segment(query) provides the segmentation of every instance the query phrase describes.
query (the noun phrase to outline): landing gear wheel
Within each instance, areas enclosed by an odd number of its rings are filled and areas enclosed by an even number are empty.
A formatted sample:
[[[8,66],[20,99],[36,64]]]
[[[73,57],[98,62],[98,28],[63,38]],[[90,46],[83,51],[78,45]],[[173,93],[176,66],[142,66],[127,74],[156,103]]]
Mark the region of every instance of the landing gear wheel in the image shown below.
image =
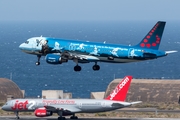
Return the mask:
[[[76,117],[74,112],[73,115],[69,118],[72,119],[78,119],[77,115]]]
[[[64,117],[58,117],[58,120],[66,120],[66,118]]]
[[[81,71],[81,66],[76,65],[74,68],[74,71]]]
[[[36,66],[40,65],[40,62],[36,62],[36,64],[35,62]]]
[[[94,71],[96,71],[100,69],[100,66],[99,65],[95,65],[92,67]]]
[[[16,119],[20,119],[20,117],[16,117]]]
[[[70,119],[78,119],[78,117],[76,116],[71,116]]]

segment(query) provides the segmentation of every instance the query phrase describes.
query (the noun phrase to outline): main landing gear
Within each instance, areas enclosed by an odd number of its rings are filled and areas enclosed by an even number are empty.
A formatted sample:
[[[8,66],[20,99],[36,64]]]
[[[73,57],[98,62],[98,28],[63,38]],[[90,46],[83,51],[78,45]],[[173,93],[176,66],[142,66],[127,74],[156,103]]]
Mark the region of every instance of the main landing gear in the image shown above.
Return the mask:
[[[95,65],[91,68],[95,71],[96,71],[100,70],[100,66],[99,65],[98,66],[96,62]],[[78,62],[77,64],[74,68],[74,71],[79,72],[77,71],[81,71],[81,66],[78,65]]]
[[[74,66],[74,71],[75,71],[78,72],[76,71],[81,71],[81,66],[78,65],[78,59],[75,59],[73,60],[76,64],[75,68]]]
[[[66,120],[66,118],[62,116],[62,111],[59,111],[58,114],[59,115],[58,120]],[[70,118],[71,119],[78,119],[77,115],[76,117],[75,114],[74,112]]]
[[[99,64],[98,66],[96,62],[95,65],[92,67],[94,71],[96,71],[100,69],[100,68]]]
[[[58,117],[58,120],[66,120],[66,118],[64,117]]]
[[[37,67],[39,64],[40,66],[40,61],[41,55],[37,55],[38,59],[39,60],[35,63]]]
[[[78,65],[78,64],[74,67],[74,71],[81,71],[81,66]]]
[[[64,111],[60,110],[59,110],[57,114],[59,115],[58,120],[66,120],[66,118],[62,116],[63,113],[62,112]]]
[[[79,117],[75,116],[75,113],[69,118],[72,119],[79,119],[77,118]]]

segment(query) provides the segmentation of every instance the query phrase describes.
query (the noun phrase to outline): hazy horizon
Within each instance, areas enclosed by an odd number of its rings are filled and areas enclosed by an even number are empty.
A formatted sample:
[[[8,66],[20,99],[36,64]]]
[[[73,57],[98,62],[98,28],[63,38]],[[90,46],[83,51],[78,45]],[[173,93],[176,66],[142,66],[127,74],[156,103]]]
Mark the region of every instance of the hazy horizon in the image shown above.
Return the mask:
[[[180,0],[174,0],[173,1],[167,0],[137,0],[134,1],[130,0],[112,0],[114,1],[108,0],[93,0],[89,1],[79,0],[71,1],[73,0],[52,0],[54,1],[42,0],[35,1],[29,0],[18,0],[14,1],[10,0],[0,0],[0,21],[112,21],[129,20],[133,21],[140,20],[152,20],[157,21],[180,20],[180,16],[179,13],[180,9],[179,4],[180,6]]]

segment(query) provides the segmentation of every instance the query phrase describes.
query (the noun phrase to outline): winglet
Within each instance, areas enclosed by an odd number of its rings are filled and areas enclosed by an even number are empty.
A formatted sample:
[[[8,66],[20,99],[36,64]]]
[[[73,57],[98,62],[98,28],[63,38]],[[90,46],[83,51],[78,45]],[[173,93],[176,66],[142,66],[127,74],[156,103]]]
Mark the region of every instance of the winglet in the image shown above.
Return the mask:
[[[125,101],[126,97],[130,84],[133,77],[131,76],[127,76],[123,78],[123,79],[116,87],[112,92],[106,99],[107,100],[123,101]]]

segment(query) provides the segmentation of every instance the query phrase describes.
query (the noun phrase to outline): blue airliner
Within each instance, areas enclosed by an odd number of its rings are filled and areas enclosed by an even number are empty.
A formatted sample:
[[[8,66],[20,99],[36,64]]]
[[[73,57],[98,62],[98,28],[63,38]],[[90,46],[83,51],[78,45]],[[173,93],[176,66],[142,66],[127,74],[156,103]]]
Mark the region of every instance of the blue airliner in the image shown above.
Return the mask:
[[[154,25],[154,26],[143,39],[142,39],[140,43],[134,46],[128,46],[115,44],[111,44],[92,42],[85,41],[71,40],[61,39],[46,37],[34,37],[29,39],[25,42],[20,45],[19,48],[24,52],[30,54],[37,55],[38,59],[38,60],[35,65],[40,65],[40,60],[41,56],[45,56],[45,59],[47,63],[52,64],[61,64],[67,62],[69,61],[67,60],[73,60],[76,64],[75,68],[74,66],[74,71],[81,71],[81,65],[80,67],[78,63],[86,63],[93,62],[96,64],[92,66],[93,70],[100,70],[100,66],[96,63],[100,62],[119,63],[137,62],[140,61],[155,59],[157,58],[166,56],[167,54],[176,52],[178,51],[164,51],[158,50],[161,40],[163,32],[166,22],[160,21]]]

